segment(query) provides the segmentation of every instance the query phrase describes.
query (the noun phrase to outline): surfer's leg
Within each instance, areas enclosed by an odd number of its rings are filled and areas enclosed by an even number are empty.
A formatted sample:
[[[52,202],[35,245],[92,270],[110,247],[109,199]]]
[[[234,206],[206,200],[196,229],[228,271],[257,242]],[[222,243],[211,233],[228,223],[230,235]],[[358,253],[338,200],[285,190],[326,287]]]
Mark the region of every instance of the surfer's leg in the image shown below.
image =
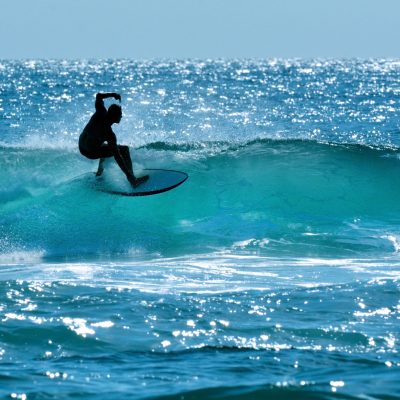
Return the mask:
[[[145,175],[140,177],[136,177],[133,172],[132,162],[130,154],[129,147],[124,145],[118,145],[119,151],[123,159],[126,166],[132,174],[133,177],[131,181],[129,178],[129,181],[135,188],[149,179],[149,175]]]
[[[98,168],[96,175],[97,176],[101,176],[104,170],[104,163],[106,158],[112,157],[112,152],[108,145],[109,144],[103,144],[98,150],[96,153],[96,155],[99,159],[99,163]]]
[[[133,173],[133,169],[132,162],[130,154],[129,147],[124,145],[120,145],[118,146],[121,156],[125,163],[125,164],[131,173],[134,175]]]
[[[96,171],[96,176],[101,176],[104,170],[104,164],[105,158],[100,158],[97,173]]]

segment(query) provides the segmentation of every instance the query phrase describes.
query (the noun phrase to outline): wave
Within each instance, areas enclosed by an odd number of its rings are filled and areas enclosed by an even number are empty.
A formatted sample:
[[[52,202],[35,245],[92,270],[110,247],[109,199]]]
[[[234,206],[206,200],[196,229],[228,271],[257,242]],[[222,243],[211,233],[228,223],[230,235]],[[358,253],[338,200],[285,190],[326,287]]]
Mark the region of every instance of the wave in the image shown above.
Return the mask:
[[[223,400],[224,399],[238,399],[242,400],[249,399],[253,400],[271,398],[282,400],[290,399],[305,400],[317,400],[340,399],[356,399],[357,397],[345,394],[334,394],[330,393],[326,390],[325,392],[314,383],[304,382],[297,382],[293,381],[289,383],[286,381],[276,385],[267,385],[263,384],[248,386],[241,385],[224,387],[224,386],[199,389],[164,396],[150,397],[153,399],[165,400],[182,399],[195,400],[200,399],[211,398]]]
[[[399,152],[400,148],[394,144],[378,145],[347,142],[321,141],[304,138],[295,138],[293,139],[281,138],[260,137],[252,140],[239,140],[223,141],[177,142],[171,142],[155,141],[138,147],[144,149],[149,149],[163,151],[178,151],[182,152],[197,151],[201,150],[209,152],[219,151],[218,152],[239,150],[250,147],[254,145],[274,146],[285,145],[312,146],[312,145],[323,146],[334,146],[362,151],[368,149],[380,151]]]
[[[152,143],[137,149],[133,153],[136,168],[171,168],[187,172],[190,178],[184,185],[168,193],[137,199],[117,197],[99,192],[79,176],[96,167],[94,162],[85,159],[73,150],[37,149],[0,147],[0,215],[2,230],[0,241],[0,252],[36,251],[55,256],[75,255],[146,254],[178,255],[223,249],[235,252],[255,252],[263,254],[278,254],[325,256],[354,254],[361,256],[372,251],[381,254],[391,254],[399,249],[400,190],[398,179],[400,172],[399,152],[397,148],[339,144],[297,140],[258,140],[245,143],[213,142],[186,144],[160,142]],[[121,173],[111,161],[105,171],[112,176]]]

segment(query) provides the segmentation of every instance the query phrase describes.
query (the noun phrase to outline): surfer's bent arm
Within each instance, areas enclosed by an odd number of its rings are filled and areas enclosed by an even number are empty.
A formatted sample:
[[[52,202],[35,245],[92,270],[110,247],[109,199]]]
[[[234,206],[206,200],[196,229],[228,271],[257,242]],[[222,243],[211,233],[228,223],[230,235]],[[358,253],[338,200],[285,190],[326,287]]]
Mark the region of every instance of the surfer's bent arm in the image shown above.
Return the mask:
[[[107,98],[114,97],[115,100],[117,100],[121,101],[121,97],[118,93],[114,93],[97,93],[96,98],[95,107],[97,111],[100,108],[104,108],[104,104],[103,100]]]

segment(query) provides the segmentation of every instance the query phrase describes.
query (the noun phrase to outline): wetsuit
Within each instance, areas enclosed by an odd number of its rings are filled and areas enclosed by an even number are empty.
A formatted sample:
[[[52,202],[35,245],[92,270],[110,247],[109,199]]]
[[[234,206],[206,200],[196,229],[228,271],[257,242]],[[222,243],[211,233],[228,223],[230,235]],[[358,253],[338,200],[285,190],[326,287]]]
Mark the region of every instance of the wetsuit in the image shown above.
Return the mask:
[[[103,99],[97,94],[95,105],[96,112],[93,115],[83,130],[79,138],[79,149],[82,155],[90,159],[94,159],[105,158],[114,156],[117,149],[117,143],[116,136],[112,130],[110,124],[107,119],[107,111],[104,105]]]

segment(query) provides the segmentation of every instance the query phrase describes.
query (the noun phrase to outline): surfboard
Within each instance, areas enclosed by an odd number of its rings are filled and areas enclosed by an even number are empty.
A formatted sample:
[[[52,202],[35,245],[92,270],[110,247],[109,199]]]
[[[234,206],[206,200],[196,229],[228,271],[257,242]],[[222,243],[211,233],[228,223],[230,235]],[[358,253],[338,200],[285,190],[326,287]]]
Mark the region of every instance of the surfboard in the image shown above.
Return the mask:
[[[127,181],[124,175],[119,174],[118,178],[112,177],[111,178],[105,173],[99,177],[95,177],[94,186],[96,190],[115,195],[126,196],[145,196],[159,194],[176,188],[187,180],[188,176],[185,172],[162,169],[144,169],[135,175],[138,177],[145,175],[149,175],[149,179],[135,188]]]

